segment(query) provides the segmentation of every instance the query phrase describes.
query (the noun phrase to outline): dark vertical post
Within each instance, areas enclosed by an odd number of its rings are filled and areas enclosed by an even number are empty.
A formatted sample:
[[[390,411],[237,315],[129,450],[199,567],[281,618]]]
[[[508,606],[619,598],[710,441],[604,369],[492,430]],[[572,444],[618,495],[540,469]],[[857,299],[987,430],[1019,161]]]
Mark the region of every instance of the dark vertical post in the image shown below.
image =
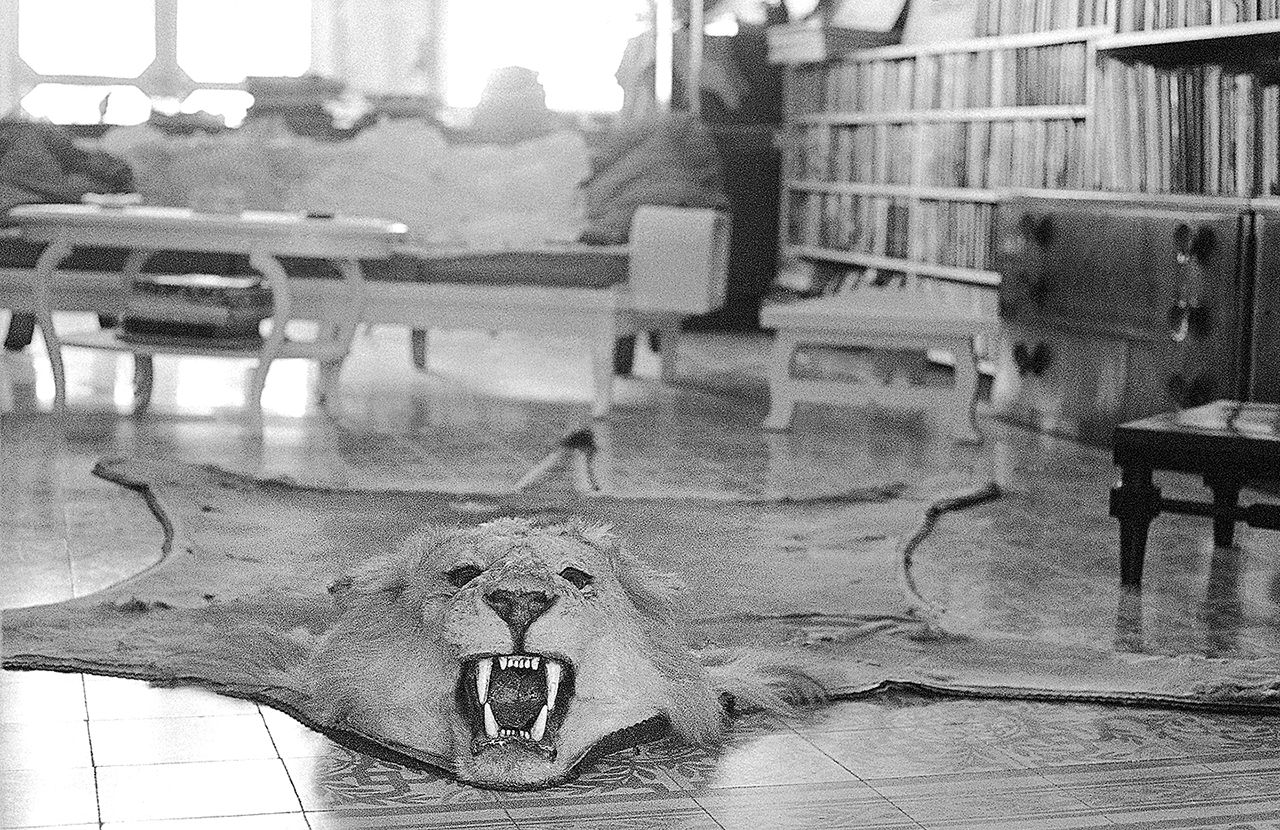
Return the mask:
[[[1127,588],[1140,589],[1143,564],[1150,523],[1160,513],[1160,492],[1152,483],[1152,470],[1148,467],[1131,464],[1122,467],[1121,480],[1111,491],[1110,514],[1120,522],[1121,585]]]
[[[1215,511],[1213,521],[1213,533],[1215,547],[1228,547],[1232,545],[1234,536],[1235,513],[1242,484],[1229,476],[1214,474],[1205,476],[1205,485],[1211,489]]]

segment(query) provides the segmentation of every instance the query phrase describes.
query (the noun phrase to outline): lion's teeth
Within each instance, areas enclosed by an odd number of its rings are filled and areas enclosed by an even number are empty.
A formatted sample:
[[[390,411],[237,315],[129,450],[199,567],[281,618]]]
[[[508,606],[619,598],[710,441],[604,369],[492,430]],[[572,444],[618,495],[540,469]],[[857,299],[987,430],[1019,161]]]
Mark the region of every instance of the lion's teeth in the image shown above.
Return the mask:
[[[547,707],[551,709],[555,708],[556,701],[561,678],[562,667],[558,662],[548,659],[545,666],[546,676],[546,691]]]
[[[495,738],[499,736],[499,728],[495,717],[489,704],[487,702],[484,706],[484,716],[486,735],[491,738]]]
[[[475,681],[477,697],[480,703],[484,704],[487,700],[487,697],[492,669],[492,658],[481,659],[477,664]]]
[[[536,741],[541,741],[545,733],[548,716],[548,709],[545,705],[541,710],[534,724],[529,733],[531,740]]]

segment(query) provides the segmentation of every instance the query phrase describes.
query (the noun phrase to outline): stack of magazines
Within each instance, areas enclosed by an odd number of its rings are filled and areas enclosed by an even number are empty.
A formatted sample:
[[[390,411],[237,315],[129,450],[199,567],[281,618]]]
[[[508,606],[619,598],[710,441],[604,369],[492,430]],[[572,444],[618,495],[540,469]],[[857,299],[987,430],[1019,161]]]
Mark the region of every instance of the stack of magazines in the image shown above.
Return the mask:
[[[260,324],[273,314],[272,292],[258,277],[205,275],[148,275],[136,278],[126,300],[120,335],[123,340],[139,343],[189,345],[217,348],[252,348],[261,344]]]

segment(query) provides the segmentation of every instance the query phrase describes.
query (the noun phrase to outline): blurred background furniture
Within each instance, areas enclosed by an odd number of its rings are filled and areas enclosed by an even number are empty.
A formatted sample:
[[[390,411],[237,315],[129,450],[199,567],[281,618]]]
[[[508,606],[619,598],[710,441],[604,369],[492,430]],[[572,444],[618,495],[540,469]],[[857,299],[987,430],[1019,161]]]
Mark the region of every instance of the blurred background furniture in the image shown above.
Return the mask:
[[[979,439],[973,418],[979,391],[978,367],[980,350],[995,339],[996,324],[966,295],[948,291],[947,286],[922,283],[905,286],[882,286],[844,294],[765,306],[761,323],[776,330],[769,367],[771,408],[764,424],[769,429],[788,429],[796,403],[801,401],[919,407],[930,410],[962,440]],[[793,377],[793,362],[798,349],[814,346],[838,346],[879,352],[861,378],[852,381]],[[887,360],[883,354],[899,352],[918,354],[945,352],[954,369],[951,385],[931,385],[911,370],[920,364]]]
[[[210,354],[257,358],[246,400],[256,410],[273,360],[280,358],[306,358],[320,363],[320,397],[330,396],[366,304],[360,260],[387,259],[405,235],[404,225],[375,219],[343,218],[316,219],[275,212],[202,213],[183,208],[121,207],[52,204],[19,206],[8,213],[28,242],[46,245],[29,275],[30,307],[36,315],[47,348],[55,385],[55,409],[65,407],[66,390],[62,354],[63,345],[133,352],[135,360],[135,406],[144,409],[150,397],[153,354]],[[128,255],[119,274],[115,306],[95,310],[125,313],[126,299],[147,260],[158,251],[170,250],[247,255],[251,266],[269,281],[273,305],[269,334],[257,345],[225,347],[218,343],[144,342],[129,339],[113,328],[68,338],[58,336],[52,311],[66,307],[60,296],[77,292],[75,272],[64,272],[59,280],[59,266],[77,247],[108,246],[127,249]],[[296,309],[290,280],[278,259],[284,256],[317,258],[336,263],[343,278],[339,281],[312,281],[320,300]],[[295,316],[320,322],[320,336],[306,342],[287,338],[286,327]]]

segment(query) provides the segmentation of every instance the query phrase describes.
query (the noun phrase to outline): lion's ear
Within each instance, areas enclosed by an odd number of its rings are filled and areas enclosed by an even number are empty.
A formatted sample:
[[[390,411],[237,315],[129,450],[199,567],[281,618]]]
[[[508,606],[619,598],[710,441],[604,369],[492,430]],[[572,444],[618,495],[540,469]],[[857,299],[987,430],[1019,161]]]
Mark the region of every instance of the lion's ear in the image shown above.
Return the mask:
[[[340,610],[345,610],[351,603],[361,599],[380,598],[394,602],[399,599],[413,581],[413,576],[430,544],[429,535],[418,534],[405,539],[395,550],[372,557],[361,564],[349,574],[339,579],[329,587],[329,591]]]

